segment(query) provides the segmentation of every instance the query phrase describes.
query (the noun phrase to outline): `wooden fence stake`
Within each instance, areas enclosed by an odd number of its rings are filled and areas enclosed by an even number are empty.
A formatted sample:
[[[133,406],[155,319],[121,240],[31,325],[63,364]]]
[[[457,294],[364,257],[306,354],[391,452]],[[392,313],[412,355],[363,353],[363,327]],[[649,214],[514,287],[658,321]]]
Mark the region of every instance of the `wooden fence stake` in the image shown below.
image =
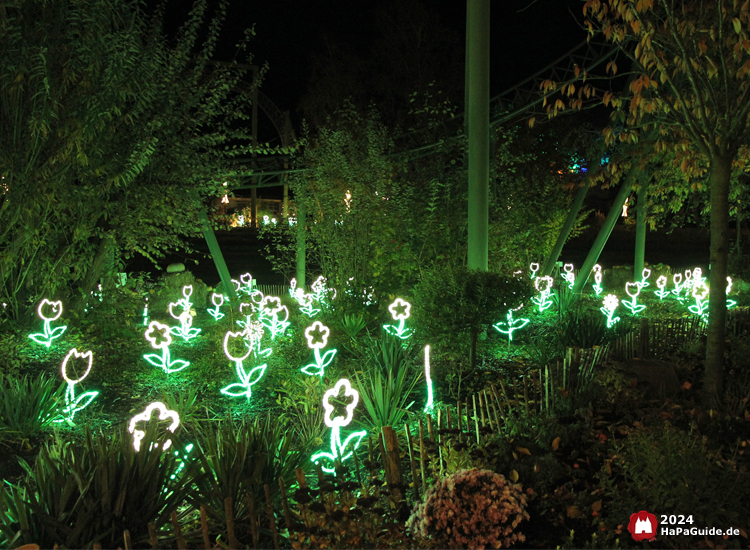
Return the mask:
[[[481,392],[477,394],[477,399],[478,399],[481,418],[481,424],[482,428],[484,428],[486,424],[485,415],[483,405],[482,394]]]
[[[402,493],[401,486],[403,482],[400,460],[400,455],[397,435],[391,426],[382,426],[382,432],[386,455],[386,466],[390,473],[389,477],[391,486],[390,490],[392,498],[392,504],[394,508],[402,498]]]
[[[178,520],[176,512],[173,511],[170,516],[172,524],[174,529],[178,547],[179,550],[187,550],[187,544],[182,533]]]
[[[266,500],[268,516],[269,516],[269,526],[272,536],[275,550],[279,550],[280,547],[277,533],[275,516],[273,507],[272,502],[270,490],[268,484],[264,484],[264,489]]]
[[[233,502],[231,497],[226,497],[224,501],[224,509],[226,521],[229,547],[232,550],[239,549],[239,544],[236,538],[234,526],[233,507]]]
[[[476,405],[476,396],[474,395],[472,396],[473,406],[473,415],[475,427],[477,443],[478,444],[480,443],[479,430],[479,426]]]
[[[148,522],[149,539],[152,549],[158,549],[158,540],[155,525],[153,522]]]
[[[526,412],[526,415],[529,416],[530,415],[529,400],[528,392],[527,379],[528,378],[525,374],[522,379],[523,381],[524,404]]]
[[[200,516],[201,528],[204,546],[204,550],[211,550],[212,546],[210,542],[207,521],[207,516],[205,506],[202,505],[200,508]],[[152,540],[152,545],[155,541],[155,531],[154,533],[154,537]],[[156,549],[157,545],[152,548]]]
[[[447,429],[452,429],[452,422],[450,406],[446,404],[446,415]]]
[[[279,476],[279,483],[282,499],[282,504],[284,513],[285,523],[289,534],[291,535],[292,531],[292,523],[291,516],[289,508],[288,503],[285,484],[283,478]]]
[[[25,547],[28,550],[39,550],[39,546],[38,545],[25,545],[25,546],[17,548],[16,550],[23,550]],[[99,542],[95,542],[92,546],[92,550],[102,550],[101,544]],[[33,549],[32,548],[28,548],[29,546],[33,546]]]
[[[256,514],[254,499],[251,492],[246,493],[246,498],[248,502],[248,507],[249,517],[253,542],[253,548],[257,550],[259,542],[258,521]]]
[[[132,545],[131,544],[131,538],[129,530],[125,529],[123,532],[123,537],[125,550],[131,550]]]
[[[461,440],[462,430],[463,432],[463,427],[461,411],[461,404],[460,399],[457,403],[457,427],[459,431],[459,440]]]
[[[416,472],[416,465],[414,457],[412,438],[408,424],[405,424],[404,427],[406,434],[407,442],[409,453],[410,464],[415,495],[416,500],[419,500],[420,495],[419,486],[418,480]]]
[[[433,429],[433,424],[431,415],[427,415],[427,423],[428,435],[429,439],[431,442],[435,442],[434,432]]]
[[[423,491],[426,491],[426,475],[425,471],[426,467],[426,463],[424,443],[424,428],[423,423],[421,417],[419,420],[419,428],[420,450],[420,464],[422,483]]]

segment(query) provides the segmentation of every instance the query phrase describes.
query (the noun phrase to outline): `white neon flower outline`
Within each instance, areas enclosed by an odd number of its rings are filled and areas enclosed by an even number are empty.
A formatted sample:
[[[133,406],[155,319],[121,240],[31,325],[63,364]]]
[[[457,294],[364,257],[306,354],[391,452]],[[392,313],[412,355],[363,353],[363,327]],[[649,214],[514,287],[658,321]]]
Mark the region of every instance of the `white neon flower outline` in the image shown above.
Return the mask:
[[[553,278],[550,276],[545,276],[543,277],[537,277],[535,280],[535,286],[536,290],[543,293],[548,291],[551,289],[554,282]],[[540,285],[539,287],[540,282],[546,282],[547,286],[541,290]]]
[[[187,300],[189,299],[193,292],[193,286],[191,285],[185,285],[182,290],[183,297]],[[189,288],[189,293],[188,291]]]
[[[173,311],[173,307],[178,306],[182,309],[182,304],[178,302],[171,302],[168,307],[168,311],[170,315],[171,316],[175,319],[179,320],[181,315],[182,315],[182,312],[176,315]]]
[[[250,287],[252,282],[252,276],[249,272],[244,274],[240,275],[240,281],[247,286]]]
[[[686,269],[684,273],[685,273],[685,276],[686,280],[691,279],[692,277],[692,272],[690,269]]]
[[[661,275],[657,280],[656,284],[659,289],[663,289],[666,286],[667,282],[667,278],[665,275]]]
[[[644,268],[642,271],[642,281],[644,281],[649,278],[651,274],[651,270],[647,268]]]
[[[223,294],[217,293],[213,293],[211,298],[213,305],[217,307],[221,307],[222,306],[224,302],[224,298]],[[216,297],[220,298],[220,302],[216,303]]]
[[[182,326],[183,331],[186,331],[190,329],[192,325],[193,317],[190,312],[185,311],[178,318]]]
[[[600,284],[601,284],[602,279],[602,275],[601,271],[596,271],[594,274],[595,284],[599,285]]]
[[[639,295],[641,288],[641,286],[636,282],[632,283],[627,281],[626,285],[626,289],[625,287],[626,292],[631,298],[635,298]],[[630,289],[634,287],[635,289],[635,294],[632,293]]]
[[[617,308],[619,304],[619,300],[615,294],[609,294],[604,298],[603,303],[605,309],[612,312]]]
[[[570,263],[571,264],[564,264],[563,268],[565,272],[569,274],[573,272],[574,268],[574,264]]]
[[[167,348],[173,342],[170,333],[170,327],[157,321],[151,321],[148,326],[147,330],[145,332],[145,337],[151,344],[152,348],[159,349]],[[156,335],[151,336],[149,335],[155,332],[163,332],[166,339],[157,345],[156,342]]]
[[[247,324],[245,328],[244,332],[249,340],[254,344],[260,341],[264,334],[264,329],[263,324],[257,321],[254,321]]]
[[[150,421],[152,413],[155,409],[159,409],[159,420],[163,420],[172,419],[172,424],[166,428],[173,434],[180,423],[179,414],[173,410],[169,410],[162,402],[154,402],[147,406],[143,413],[138,414],[131,418],[129,425],[128,431],[133,434],[134,439],[133,443],[136,451],[140,451],[140,442],[145,436],[145,431],[135,429],[136,423],[144,421]],[[162,447],[162,450],[168,450],[172,443],[172,440],[167,440]]]
[[[62,301],[55,301],[53,302],[45,298],[40,303],[38,307],[38,314],[43,320],[48,321],[55,321],[61,316],[63,308],[62,305]],[[52,307],[53,315],[56,310],[57,314],[53,317],[47,317],[42,313],[42,309],[44,305],[48,305]]]
[[[321,274],[311,286],[311,288],[315,294],[318,294],[322,292],[325,288],[325,284],[327,280],[328,279],[324,278]]]
[[[601,265],[599,264],[595,264],[593,267],[593,271],[601,273],[602,269]]]
[[[529,267],[532,272],[536,273],[539,269],[540,268],[539,263],[532,262]]]
[[[724,292],[728,295],[731,291],[732,285],[732,280],[731,276],[727,276],[727,282],[728,284],[726,288],[726,292]]]
[[[683,274],[681,273],[677,273],[673,275],[673,282],[675,286],[680,286],[680,282],[681,283],[683,278]]]
[[[290,287],[292,291],[292,293],[294,293],[297,283],[296,278],[292,278],[290,281]]]
[[[281,299],[278,297],[270,296],[266,296],[260,303],[260,308],[268,312],[269,315],[274,315],[281,311],[284,306],[281,303]],[[270,308],[269,304],[272,302],[275,302],[275,306]]]
[[[337,427],[342,427],[347,425],[353,420],[353,413],[359,399],[359,393],[351,385],[349,379],[341,378],[333,388],[325,392],[323,399],[323,404],[325,413],[324,418],[326,425],[332,428]],[[338,396],[341,387],[345,388],[343,397],[352,396],[352,402],[346,406],[346,416],[341,416],[331,417],[334,412],[334,407],[330,402],[330,398]]]
[[[240,362],[247,358],[252,351],[252,347],[247,344],[244,336],[248,333],[247,328],[245,331],[237,332],[232,332],[230,331],[225,334],[223,345],[225,354],[229,359],[236,362]],[[240,338],[247,347],[247,353],[241,357],[235,357],[230,354],[228,346],[229,344],[229,338]]]
[[[239,291],[241,287],[241,283],[239,281],[232,279],[231,278],[231,282],[235,284],[236,288],[235,287],[235,291]]]
[[[396,299],[388,308],[394,320],[404,320],[410,318],[410,312],[411,304],[400,298],[396,298]],[[404,309],[404,313],[397,313],[397,309]]]
[[[72,384],[78,383],[82,380],[87,377],[91,369],[93,356],[91,350],[80,354],[75,347],[68,352],[63,361],[61,369],[63,378],[67,383]],[[72,356],[79,360],[80,358],[88,359],[88,365],[84,373],[76,380],[69,378],[66,372],[67,365]]]
[[[244,303],[240,303],[239,310],[242,315],[243,313],[243,307],[250,307],[251,309],[251,313],[256,310],[254,304],[250,303],[242,302]]]
[[[692,275],[692,277],[697,280],[701,278],[702,276],[702,268],[698,267],[697,267],[693,270]]]
[[[327,344],[328,338],[330,333],[330,329],[322,324],[320,321],[316,321],[310,326],[304,332],[310,349],[323,349]],[[322,342],[313,343],[314,336],[313,338],[312,332],[319,332],[322,334],[321,338]]]
[[[692,294],[693,298],[701,301],[705,300],[709,293],[709,289],[705,282],[701,282],[693,287]]]

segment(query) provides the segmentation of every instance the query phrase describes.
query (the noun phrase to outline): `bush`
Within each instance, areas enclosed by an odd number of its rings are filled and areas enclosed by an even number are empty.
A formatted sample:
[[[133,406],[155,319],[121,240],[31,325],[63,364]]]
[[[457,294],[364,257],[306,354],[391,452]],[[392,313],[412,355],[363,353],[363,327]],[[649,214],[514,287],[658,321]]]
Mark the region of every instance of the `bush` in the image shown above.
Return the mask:
[[[423,502],[417,506],[407,524],[412,533],[436,539],[448,548],[477,548],[490,547],[494,548],[509,547],[514,543],[525,541],[525,536],[516,529],[521,521],[529,518],[526,508],[526,498],[520,486],[507,482],[504,476],[485,470],[470,469],[460,471],[439,481],[425,494]]]
[[[20,377],[5,377],[0,371],[0,391],[2,395],[0,402],[0,431],[4,432],[4,436],[10,439],[24,440],[38,436],[47,429],[51,427],[58,414],[65,390],[65,383],[61,384],[57,381],[44,375],[33,378],[27,375]]]

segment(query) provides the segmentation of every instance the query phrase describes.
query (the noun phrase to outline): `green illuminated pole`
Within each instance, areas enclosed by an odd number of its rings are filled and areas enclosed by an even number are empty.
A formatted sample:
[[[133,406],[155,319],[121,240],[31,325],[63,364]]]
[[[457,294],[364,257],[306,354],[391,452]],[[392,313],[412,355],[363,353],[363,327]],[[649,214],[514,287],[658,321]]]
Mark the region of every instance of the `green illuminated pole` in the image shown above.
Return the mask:
[[[549,276],[552,272],[564,245],[576,220],[590,185],[588,178],[585,185],[579,189],[577,194],[571,206],[567,217],[556,242],[542,269],[540,276]]]
[[[641,281],[643,271],[645,264],[645,251],[646,233],[647,229],[646,224],[646,212],[647,214],[646,201],[647,193],[643,183],[637,194],[637,208],[636,231],[635,253],[634,264],[634,281]]]
[[[298,288],[305,289],[306,261],[306,212],[299,199],[297,202],[297,238],[296,261],[296,279]]]
[[[466,45],[468,62],[466,66],[468,87],[467,93],[468,141],[468,265],[469,269],[488,271],[488,212],[489,190],[489,32],[490,0],[467,0],[467,30]]]
[[[200,218],[203,234],[208,246],[223,285],[225,292],[229,295],[232,306],[235,307],[239,302],[227,266],[225,262],[215,235],[210,223],[205,207],[201,206],[200,213]]]
[[[588,279],[590,273],[597,261],[617,221],[621,214],[622,208],[630,192],[632,185],[631,181],[626,181],[622,186],[590,250],[580,270],[579,276],[576,279],[572,291],[575,294],[580,294]]]

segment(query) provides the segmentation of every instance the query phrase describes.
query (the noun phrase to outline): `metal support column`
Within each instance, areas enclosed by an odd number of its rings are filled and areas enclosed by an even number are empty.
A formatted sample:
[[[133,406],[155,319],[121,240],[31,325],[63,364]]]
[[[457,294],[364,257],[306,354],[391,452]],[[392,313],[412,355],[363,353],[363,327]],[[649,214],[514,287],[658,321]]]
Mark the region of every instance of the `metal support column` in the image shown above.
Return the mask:
[[[637,208],[636,231],[634,267],[634,277],[633,281],[641,281],[642,275],[645,264],[645,252],[646,234],[647,230],[646,221],[647,210],[646,206],[647,194],[646,186],[643,183],[637,194]]]
[[[297,288],[305,289],[306,263],[306,211],[299,200],[297,203],[297,233],[296,266],[296,274]]]
[[[579,189],[571,206],[567,217],[556,242],[550,254],[542,267],[541,276],[549,276],[552,272],[576,220],[590,185],[588,178],[585,185]]]
[[[231,277],[212,227],[205,207],[201,206],[200,213],[200,218],[203,234],[223,285],[225,293],[229,295],[232,306],[236,307],[239,303]]]

